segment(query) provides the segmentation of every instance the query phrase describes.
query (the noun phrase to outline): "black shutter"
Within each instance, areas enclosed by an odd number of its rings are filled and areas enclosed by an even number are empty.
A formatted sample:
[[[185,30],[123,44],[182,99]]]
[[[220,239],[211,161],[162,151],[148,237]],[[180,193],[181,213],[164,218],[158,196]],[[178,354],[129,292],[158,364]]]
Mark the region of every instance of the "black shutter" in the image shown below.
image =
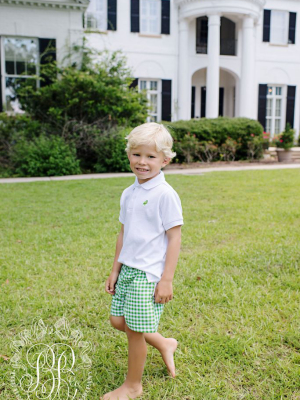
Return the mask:
[[[201,118],[205,118],[206,114],[206,87],[201,87]]]
[[[135,78],[132,82],[129,87],[132,88],[136,88],[138,85],[138,78]]]
[[[161,33],[164,34],[170,34],[170,0],[161,0]]]
[[[263,41],[266,42],[270,42],[270,37],[271,19],[271,10],[269,10],[265,9],[264,12],[263,33]]]
[[[117,0],[107,0],[107,30],[111,30],[113,31],[117,30]]]
[[[266,125],[266,116],[267,96],[267,92],[268,88],[267,84],[259,84],[259,89],[258,108],[258,121],[260,122],[264,129],[265,129]]]
[[[161,119],[164,121],[171,121],[171,102],[172,104],[171,98],[172,100],[171,95],[172,81],[170,80],[162,80],[162,106],[161,115],[162,113]]]
[[[296,30],[296,13],[294,12],[290,12],[289,15],[289,43],[291,44],[295,44]]]
[[[223,116],[224,112],[224,88],[220,87],[219,90],[219,116]]]
[[[56,61],[56,39],[51,39],[39,38],[39,48],[40,60],[40,64],[43,65]],[[48,77],[41,75],[45,80],[41,80],[40,82],[40,86],[43,87],[48,85],[51,84],[51,80]]]
[[[195,99],[196,87],[194,86],[192,86],[192,91],[191,106],[191,118],[194,118],[195,116]]]
[[[295,104],[295,100],[296,90],[296,86],[288,86],[287,99],[286,118],[286,123],[290,123],[291,127],[294,128],[294,124]]]
[[[0,59],[0,112],[3,112],[2,95],[2,77],[1,70],[2,72],[1,65],[1,56]],[[0,35],[0,51],[1,49],[2,43],[2,39]],[[4,91],[4,88],[3,89]]]
[[[139,0],[131,0],[131,32],[139,32]]]

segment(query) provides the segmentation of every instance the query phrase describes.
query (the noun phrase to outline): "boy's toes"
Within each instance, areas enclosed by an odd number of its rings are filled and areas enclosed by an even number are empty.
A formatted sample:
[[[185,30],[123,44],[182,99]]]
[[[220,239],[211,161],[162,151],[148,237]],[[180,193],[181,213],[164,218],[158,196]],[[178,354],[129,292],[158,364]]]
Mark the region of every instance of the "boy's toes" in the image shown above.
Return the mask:
[[[173,378],[176,376],[174,358],[174,354],[177,348],[178,344],[177,340],[173,338],[167,338],[166,340],[167,345],[164,351],[162,351],[162,357],[165,363],[169,373]]]

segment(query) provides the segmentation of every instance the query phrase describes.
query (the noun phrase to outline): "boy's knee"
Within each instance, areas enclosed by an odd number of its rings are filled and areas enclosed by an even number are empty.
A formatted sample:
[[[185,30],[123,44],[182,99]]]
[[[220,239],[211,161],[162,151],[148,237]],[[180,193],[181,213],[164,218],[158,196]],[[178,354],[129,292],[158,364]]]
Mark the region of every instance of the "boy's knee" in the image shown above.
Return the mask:
[[[121,316],[114,316],[110,315],[110,322],[112,326],[116,329],[121,331],[125,331],[125,318]]]
[[[128,337],[129,336],[142,336],[143,334],[143,332],[134,331],[128,327],[128,326],[125,322],[125,331]]]

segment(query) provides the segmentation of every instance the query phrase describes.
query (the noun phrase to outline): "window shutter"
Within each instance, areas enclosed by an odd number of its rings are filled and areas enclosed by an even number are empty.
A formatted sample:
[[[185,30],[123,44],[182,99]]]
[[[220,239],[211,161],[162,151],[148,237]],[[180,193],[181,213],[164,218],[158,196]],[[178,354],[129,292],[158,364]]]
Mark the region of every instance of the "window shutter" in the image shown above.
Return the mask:
[[[0,112],[3,112],[2,95],[2,75],[1,60],[1,56],[0,59]],[[0,50],[2,45],[2,39],[0,35]]]
[[[296,28],[296,13],[294,12],[290,12],[289,15],[289,43],[291,44],[295,44]]]
[[[51,39],[39,38],[39,46],[40,64],[43,65],[56,61],[56,39]],[[44,77],[45,81],[40,81],[40,86],[43,87],[48,85],[51,84],[51,80],[49,78],[45,77],[41,74],[41,77]]]
[[[170,0],[161,0],[161,33],[164,34],[170,34]]]
[[[113,31],[117,30],[117,0],[107,0],[107,30],[111,30]]]
[[[172,81],[170,80],[162,80],[162,103],[161,116],[161,120],[167,121],[171,121],[171,113],[172,109],[171,104],[172,104],[171,95]]]
[[[258,109],[258,121],[260,122],[264,129],[265,129],[266,125],[266,116],[267,96],[267,84],[259,84],[259,90]]]
[[[271,20],[271,10],[269,10],[265,9],[264,12],[263,33],[263,42],[270,42],[270,38]]]
[[[294,122],[295,104],[296,86],[288,86],[287,97],[286,119],[286,123],[290,123],[291,127],[294,128]]]
[[[195,99],[196,87],[194,86],[192,86],[192,91],[191,106],[191,118],[194,118],[195,116]]]
[[[129,87],[132,88],[136,88],[138,85],[138,78],[135,78],[132,82]]]
[[[139,26],[139,18],[140,20],[139,13],[139,0],[131,0],[131,32],[138,32],[140,31]]]
[[[219,90],[219,116],[223,116],[224,112],[224,88],[220,87]]]
[[[206,87],[204,86],[205,87],[201,87],[201,118],[205,118],[206,114]]]

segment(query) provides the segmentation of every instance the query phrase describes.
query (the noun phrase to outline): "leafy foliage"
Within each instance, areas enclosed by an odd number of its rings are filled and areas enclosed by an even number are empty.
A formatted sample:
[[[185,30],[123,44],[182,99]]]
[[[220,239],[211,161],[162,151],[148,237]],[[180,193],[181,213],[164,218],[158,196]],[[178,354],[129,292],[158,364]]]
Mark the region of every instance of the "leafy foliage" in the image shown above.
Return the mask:
[[[215,146],[220,147],[229,139],[239,143],[236,150],[235,157],[237,159],[247,159],[248,155],[248,142],[253,140],[254,137],[258,137],[259,141],[263,142],[263,128],[259,122],[245,118],[234,118],[221,117],[214,119],[208,119],[204,118],[200,119],[194,119],[187,121],[180,120],[172,123],[164,122],[164,123],[170,130],[176,141],[179,142],[183,139],[188,132],[196,137],[199,142],[212,142]],[[177,156],[180,161],[183,161],[184,155],[178,146],[177,151],[178,155]]]
[[[18,176],[40,176],[71,175],[80,173],[79,162],[76,157],[76,150],[72,147],[66,144],[62,137],[54,136],[48,137],[43,134],[29,142],[23,139],[17,143],[14,147],[12,155],[12,161],[14,165],[14,169]]]
[[[16,89],[22,108],[36,120],[49,123],[57,131],[61,130],[68,121],[74,120],[89,124],[100,119],[119,125],[135,125],[143,123],[147,115],[147,101],[145,95],[130,87],[132,80],[129,68],[127,67],[125,58],[118,52],[110,53],[99,53],[100,61],[96,62],[87,54],[80,68],[75,64],[65,67],[58,67],[55,62],[47,65],[47,70],[42,73],[51,78],[52,84],[42,87],[38,90],[34,90],[30,85],[21,86]]]
[[[15,144],[22,138],[27,141],[29,141],[40,135],[43,130],[42,124],[38,121],[34,121],[30,116],[26,115],[21,115],[9,116],[5,113],[0,113],[0,170],[9,170],[11,171],[13,167],[11,161],[10,155]]]

